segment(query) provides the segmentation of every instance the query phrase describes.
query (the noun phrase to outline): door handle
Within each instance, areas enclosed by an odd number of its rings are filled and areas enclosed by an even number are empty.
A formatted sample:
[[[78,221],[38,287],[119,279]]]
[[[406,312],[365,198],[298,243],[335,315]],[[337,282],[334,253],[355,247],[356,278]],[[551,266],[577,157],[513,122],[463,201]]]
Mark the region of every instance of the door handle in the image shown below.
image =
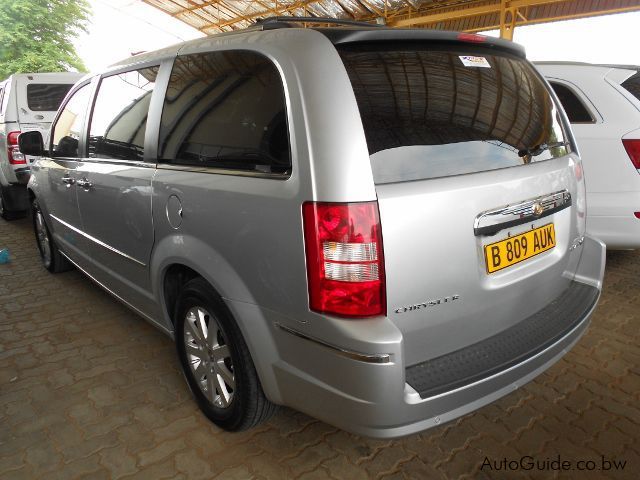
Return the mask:
[[[75,179],[72,178],[68,176],[66,176],[61,178],[62,183],[66,185],[67,188],[69,188],[75,183]]]
[[[77,185],[86,190],[88,190],[93,186],[91,182],[85,178],[84,178],[77,181]]]

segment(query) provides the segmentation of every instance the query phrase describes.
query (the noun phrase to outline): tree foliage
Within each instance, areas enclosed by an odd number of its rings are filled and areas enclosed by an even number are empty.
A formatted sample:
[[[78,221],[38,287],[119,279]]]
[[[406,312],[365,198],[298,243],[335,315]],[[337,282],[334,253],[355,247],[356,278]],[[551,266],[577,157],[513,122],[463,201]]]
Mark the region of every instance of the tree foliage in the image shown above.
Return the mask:
[[[90,8],[87,0],[0,0],[0,81],[14,73],[50,72],[71,70],[86,71],[86,67],[78,56],[72,42],[82,32],[86,32],[90,14]]]

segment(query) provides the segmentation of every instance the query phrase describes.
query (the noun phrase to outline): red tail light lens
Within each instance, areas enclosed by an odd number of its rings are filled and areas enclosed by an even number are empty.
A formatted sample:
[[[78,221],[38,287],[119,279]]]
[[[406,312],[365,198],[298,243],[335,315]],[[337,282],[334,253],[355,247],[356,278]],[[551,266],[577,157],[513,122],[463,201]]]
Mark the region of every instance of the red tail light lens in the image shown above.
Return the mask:
[[[19,131],[13,131],[8,133],[7,137],[7,141],[8,145],[15,146],[19,145],[18,144],[18,138],[21,132]]]
[[[303,206],[303,214],[309,297],[310,309],[317,312],[346,317],[368,317],[386,314],[386,302],[382,238],[377,201],[360,203],[327,203],[305,202]]]
[[[635,217],[639,219],[640,219],[640,212],[634,212]]]
[[[625,148],[633,164],[636,169],[640,169],[640,139],[623,139],[622,141]]]
[[[19,131],[12,131],[7,134],[7,151],[8,159],[10,164],[26,164],[26,159],[24,155],[19,151],[18,142],[18,138],[21,132]]]

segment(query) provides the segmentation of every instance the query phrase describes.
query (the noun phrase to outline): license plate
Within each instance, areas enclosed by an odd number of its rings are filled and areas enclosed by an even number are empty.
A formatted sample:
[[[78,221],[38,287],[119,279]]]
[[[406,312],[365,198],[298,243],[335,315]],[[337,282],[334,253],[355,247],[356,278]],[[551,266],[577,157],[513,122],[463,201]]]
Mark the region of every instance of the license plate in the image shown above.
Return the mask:
[[[541,253],[549,250],[555,247],[556,242],[554,225],[551,223],[546,225],[492,244],[484,246],[487,272],[490,274],[521,262]]]

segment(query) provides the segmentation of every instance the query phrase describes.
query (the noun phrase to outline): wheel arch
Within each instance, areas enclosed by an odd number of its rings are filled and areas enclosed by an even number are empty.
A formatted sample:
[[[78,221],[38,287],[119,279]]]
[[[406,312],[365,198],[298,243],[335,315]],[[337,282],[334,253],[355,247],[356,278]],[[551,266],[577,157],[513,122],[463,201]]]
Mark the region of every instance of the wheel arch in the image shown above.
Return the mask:
[[[238,327],[246,343],[266,395],[273,402],[281,404],[282,400],[273,371],[273,364],[278,358],[277,349],[273,342],[264,337],[270,334],[269,321],[261,315],[247,288],[238,275],[211,247],[192,237],[178,235],[161,240],[154,249],[150,264],[150,271],[153,279],[152,290],[159,303],[166,327],[173,333],[176,304],[181,287],[192,278],[199,277],[203,278],[219,296],[231,317]],[[196,258],[202,261],[196,262]]]

